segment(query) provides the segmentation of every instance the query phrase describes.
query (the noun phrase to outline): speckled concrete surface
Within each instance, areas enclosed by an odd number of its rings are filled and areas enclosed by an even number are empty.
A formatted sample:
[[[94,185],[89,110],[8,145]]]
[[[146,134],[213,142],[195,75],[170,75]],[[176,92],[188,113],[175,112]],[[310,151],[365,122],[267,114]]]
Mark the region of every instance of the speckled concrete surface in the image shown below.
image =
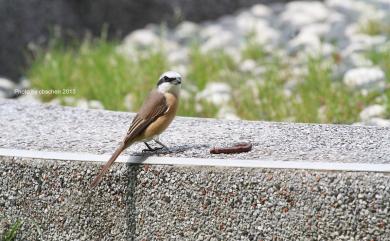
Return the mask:
[[[381,163],[390,163],[390,128],[366,127],[335,125],[317,125],[261,122],[233,121],[187,118],[177,118],[166,132],[161,136],[161,140],[171,147],[172,153],[162,155],[180,157],[210,157],[209,150],[212,146],[224,146],[244,141],[253,143],[253,150],[248,153],[233,155],[215,155],[219,158],[260,159],[294,161],[325,161]],[[108,154],[112,153],[125,134],[133,116],[131,113],[102,111],[98,110],[87,110],[65,107],[34,104],[23,104],[10,100],[0,100],[0,148],[47,150],[54,151],[71,151],[103,154]],[[145,148],[143,144],[137,144],[127,150],[127,154],[136,153]]]
[[[46,160],[12,157],[0,157],[0,234],[18,219],[25,221],[16,240],[232,240],[366,240],[385,241],[390,240],[390,174],[370,172],[315,171],[250,168],[204,167],[115,164],[101,184],[94,190],[89,190],[89,183],[100,168],[100,162]],[[252,152],[236,155],[220,155],[215,157],[226,158],[268,160],[379,163],[390,163],[390,129],[364,127],[211,120],[207,119],[178,118],[161,139],[172,148],[172,153],[159,155],[179,157],[214,157],[207,152],[212,145],[222,146],[241,141],[250,141],[255,145]],[[0,148],[97,153],[111,153],[127,129],[133,114],[126,113],[68,108],[56,106],[20,104],[14,101],[2,100],[0,104]],[[135,144],[126,154],[138,153],[144,146]]]
[[[16,240],[197,240],[357,240],[361,241],[368,240],[385,241],[390,239],[390,181],[389,174],[373,173],[294,171],[245,168],[188,167],[182,166],[157,166],[116,164],[96,190],[89,190],[88,185],[98,169],[97,163],[27,159],[0,157],[0,233],[18,218],[25,221]]]

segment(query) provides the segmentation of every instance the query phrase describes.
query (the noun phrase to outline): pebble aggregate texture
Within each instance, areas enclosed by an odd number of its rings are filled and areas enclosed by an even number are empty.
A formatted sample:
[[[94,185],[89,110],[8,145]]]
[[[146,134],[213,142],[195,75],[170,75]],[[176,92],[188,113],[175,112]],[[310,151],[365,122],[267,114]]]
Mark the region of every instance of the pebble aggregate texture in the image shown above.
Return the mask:
[[[122,163],[114,166],[105,179],[96,189],[91,190],[87,187],[99,168],[96,163],[65,161],[23,159],[10,157],[0,157],[0,214],[5,217],[0,218],[0,233],[17,219],[23,220],[24,224],[18,234],[17,240],[360,240],[390,240],[390,179],[388,174],[378,173],[327,172],[297,170],[293,171],[246,168],[232,168],[144,165],[127,165]]]
[[[171,148],[172,153],[161,153],[157,155],[180,157],[251,159],[265,160],[290,161],[356,162],[363,163],[390,163],[390,128],[358,126],[278,123],[232,120],[221,120],[177,117],[167,131],[160,136],[160,140]],[[65,107],[52,105],[30,104],[13,100],[0,100],[0,148],[34,150],[90,153],[95,154],[111,154],[122,140],[134,115],[133,113],[117,112],[101,110],[88,110],[71,107]],[[229,146],[238,142],[251,142],[254,148],[251,152],[229,155],[209,155],[209,149],[215,146]],[[138,154],[146,147],[141,142],[126,150],[126,155]]]
[[[202,167],[159,165],[130,165],[123,163],[115,164],[101,184],[94,190],[89,190],[89,183],[99,170],[101,163],[33,159],[13,157],[0,157],[0,234],[19,218],[24,224],[18,233],[17,240],[293,240],[390,240],[390,179],[388,173],[361,172],[338,172],[250,168]],[[186,118],[178,118],[161,138],[172,148],[173,152],[165,155],[188,157],[221,158],[284,160],[389,163],[389,129],[373,127],[252,122]],[[0,148],[97,153],[111,153],[122,136],[133,114],[100,110],[89,110],[67,107],[23,103],[13,100],[0,100]],[[212,145],[227,145],[233,142],[246,140],[254,144],[253,151],[245,154],[212,156],[207,152]],[[135,145],[128,153],[139,152],[143,145]]]

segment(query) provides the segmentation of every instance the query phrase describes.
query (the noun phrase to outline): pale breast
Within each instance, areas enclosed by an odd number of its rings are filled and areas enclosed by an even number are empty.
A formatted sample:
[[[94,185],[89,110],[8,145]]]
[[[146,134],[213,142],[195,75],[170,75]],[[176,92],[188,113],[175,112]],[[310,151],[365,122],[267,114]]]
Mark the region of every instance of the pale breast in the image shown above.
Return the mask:
[[[143,139],[151,139],[155,136],[160,134],[167,128],[174,118],[176,114],[178,106],[178,98],[174,95],[169,93],[165,93],[164,95],[166,99],[168,107],[169,107],[166,113],[148,126],[143,133],[142,138]]]

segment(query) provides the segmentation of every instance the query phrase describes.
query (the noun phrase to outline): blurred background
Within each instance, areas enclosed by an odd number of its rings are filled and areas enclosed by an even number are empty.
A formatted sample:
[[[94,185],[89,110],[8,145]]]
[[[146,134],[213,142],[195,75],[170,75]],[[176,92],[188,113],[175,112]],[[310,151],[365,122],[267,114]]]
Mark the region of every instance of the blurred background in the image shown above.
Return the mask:
[[[184,76],[181,105],[178,115],[230,119],[349,124],[361,125],[390,126],[390,0],[266,1],[244,0],[150,0],[146,1],[120,0],[111,1],[95,0],[78,1],[74,0],[0,0],[0,98],[10,98],[26,102],[43,102],[51,104],[124,111],[137,111],[146,95],[155,85],[160,74],[168,70],[175,70]]]

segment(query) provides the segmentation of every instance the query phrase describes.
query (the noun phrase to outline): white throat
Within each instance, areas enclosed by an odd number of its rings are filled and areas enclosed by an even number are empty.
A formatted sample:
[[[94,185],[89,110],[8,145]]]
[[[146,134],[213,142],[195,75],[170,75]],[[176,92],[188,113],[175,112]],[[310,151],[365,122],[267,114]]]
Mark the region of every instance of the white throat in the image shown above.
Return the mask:
[[[160,84],[157,89],[158,89],[158,91],[164,94],[166,93],[170,93],[175,95],[178,96],[180,92],[180,85],[181,84],[177,85],[167,82]]]

